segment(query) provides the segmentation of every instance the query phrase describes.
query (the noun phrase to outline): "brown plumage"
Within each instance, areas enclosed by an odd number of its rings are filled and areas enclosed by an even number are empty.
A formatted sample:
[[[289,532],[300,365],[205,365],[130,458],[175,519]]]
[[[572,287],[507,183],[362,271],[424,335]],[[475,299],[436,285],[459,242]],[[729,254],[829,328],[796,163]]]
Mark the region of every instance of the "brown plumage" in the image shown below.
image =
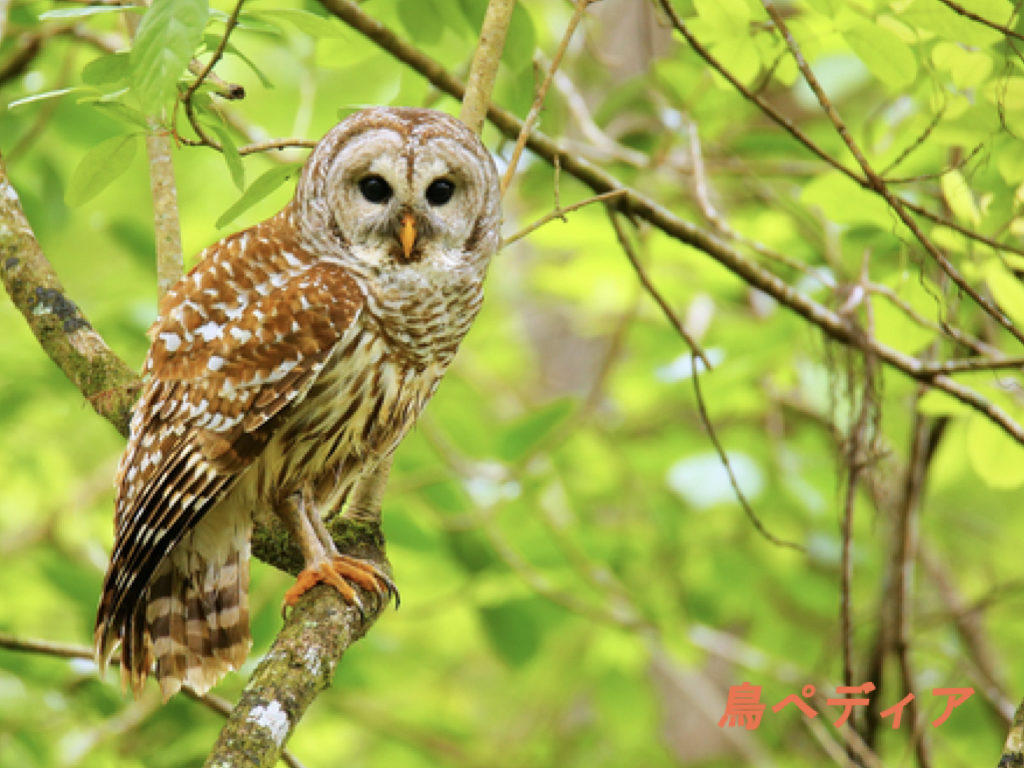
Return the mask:
[[[245,661],[251,642],[248,624],[249,543],[254,510],[269,509],[281,516],[301,546],[307,565],[288,601],[319,580],[334,584],[350,602],[357,599],[346,580],[387,592],[391,584],[367,564],[339,556],[323,529],[322,516],[340,510],[353,484],[394,450],[429,400],[480,306],[484,273],[498,244],[499,194],[493,162],[475,135],[453,118],[432,110],[382,108],[362,111],[340,123],[317,145],[303,169],[293,201],[274,217],[206,248],[199,264],[162,299],[144,368],[145,388],[133,415],[130,439],[118,469],[114,546],[96,620],[95,651],[102,667],[119,640],[122,648],[122,680],[138,693],[154,666],[165,700],[187,682],[201,692]]]

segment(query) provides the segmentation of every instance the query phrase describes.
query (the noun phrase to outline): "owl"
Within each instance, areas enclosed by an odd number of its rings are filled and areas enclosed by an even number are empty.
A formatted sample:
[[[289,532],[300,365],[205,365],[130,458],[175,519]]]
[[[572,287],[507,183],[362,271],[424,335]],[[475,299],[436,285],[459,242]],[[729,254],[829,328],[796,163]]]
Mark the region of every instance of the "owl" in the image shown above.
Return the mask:
[[[301,172],[294,197],[277,215],[206,248],[198,264],[161,299],[144,368],[144,389],[133,413],[129,440],[116,476],[115,540],[96,618],[94,649],[101,670],[120,642],[122,682],[138,694],[150,673],[157,677],[165,701],[185,683],[202,693],[244,662],[251,645],[248,617],[250,541],[254,513],[278,514],[300,547],[306,564],[284,601],[289,605],[316,582],[332,584],[348,602],[359,604],[353,583],[388,599],[392,582],[369,563],[339,554],[325,528],[323,516],[341,508],[354,484],[394,451],[435,391],[481,305],[486,269],[499,244],[500,198],[495,164],[476,135],[450,115],[427,109],[373,107],[341,121],[316,145]]]

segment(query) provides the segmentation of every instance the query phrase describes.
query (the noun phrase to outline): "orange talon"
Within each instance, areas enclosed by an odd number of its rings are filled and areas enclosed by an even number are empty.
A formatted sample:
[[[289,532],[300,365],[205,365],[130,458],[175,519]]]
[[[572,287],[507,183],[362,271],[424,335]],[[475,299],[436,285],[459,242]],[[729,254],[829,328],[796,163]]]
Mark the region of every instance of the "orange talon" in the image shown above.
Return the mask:
[[[330,561],[322,561],[301,571],[295,583],[285,594],[282,605],[282,616],[288,607],[292,607],[304,593],[317,584],[324,583],[334,587],[348,604],[356,606],[361,615],[365,615],[364,607],[359,596],[350,584],[354,584],[386,601],[393,595],[398,606],[399,596],[392,580],[370,563],[347,556],[340,555]]]

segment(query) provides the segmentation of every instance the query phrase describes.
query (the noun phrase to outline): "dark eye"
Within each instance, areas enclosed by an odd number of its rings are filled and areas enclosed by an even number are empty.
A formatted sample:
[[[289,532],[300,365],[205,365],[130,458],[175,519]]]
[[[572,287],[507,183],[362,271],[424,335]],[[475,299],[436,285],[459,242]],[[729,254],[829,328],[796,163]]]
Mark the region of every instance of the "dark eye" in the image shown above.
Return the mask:
[[[438,206],[446,204],[451,198],[455,190],[455,185],[452,181],[445,179],[435,179],[428,187],[426,191],[426,197],[429,203],[434,206]]]
[[[389,184],[380,176],[374,175],[365,178],[360,181],[358,185],[361,192],[365,199],[372,203],[379,204],[384,203],[392,197],[392,190]]]

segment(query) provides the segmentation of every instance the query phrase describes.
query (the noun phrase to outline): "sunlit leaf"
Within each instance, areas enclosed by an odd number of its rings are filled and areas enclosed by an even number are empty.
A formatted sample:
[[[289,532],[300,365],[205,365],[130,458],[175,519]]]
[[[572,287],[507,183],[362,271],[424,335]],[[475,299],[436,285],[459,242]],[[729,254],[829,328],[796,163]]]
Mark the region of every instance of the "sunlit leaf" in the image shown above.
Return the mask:
[[[28,104],[32,103],[60,97],[70,93],[81,91],[79,88],[63,88],[35,94],[13,101],[8,104],[8,108],[11,109]]]
[[[1018,488],[1024,485],[1024,449],[1010,437],[999,427],[980,415],[974,415],[967,424],[968,454],[972,468],[988,487],[1005,490]]]
[[[915,56],[909,46],[890,30],[875,24],[863,23],[845,31],[844,38],[860,59],[878,79],[896,88],[902,88],[913,82],[917,73],[917,64]]]
[[[272,193],[286,181],[296,175],[301,167],[298,163],[290,165],[284,165],[270,169],[254,180],[244,194],[218,218],[216,224],[218,228],[226,226],[251,207]]]
[[[65,197],[67,204],[71,206],[79,206],[91,200],[128,169],[135,154],[142,136],[137,133],[132,133],[109,138],[92,149],[83,157],[72,174]]]
[[[185,72],[188,63],[201,41],[208,14],[207,0],[154,0],[143,18],[137,32],[130,56],[133,87],[145,112],[154,113],[160,110],[174,94],[177,81]]]
[[[95,86],[106,85],[119,82],[127,79],[130,73],[129,64],[129,54],[125,51],[102,56],[88,63],[83,69],[81,74],[83,82]]]
[[[209,125],[208,127],[215,132],[220,142],[224,159],[235,186],[241,191],[245,190],[244,175],[244,168],[237,147],[228,130],[219,125]]]
[[[102,14],[132,12],[141,12],[145,10],[142,6],[122,5],[95,5],[93,6],[50,10],[39,15],[39,20],[53,20],[76,19]]]

